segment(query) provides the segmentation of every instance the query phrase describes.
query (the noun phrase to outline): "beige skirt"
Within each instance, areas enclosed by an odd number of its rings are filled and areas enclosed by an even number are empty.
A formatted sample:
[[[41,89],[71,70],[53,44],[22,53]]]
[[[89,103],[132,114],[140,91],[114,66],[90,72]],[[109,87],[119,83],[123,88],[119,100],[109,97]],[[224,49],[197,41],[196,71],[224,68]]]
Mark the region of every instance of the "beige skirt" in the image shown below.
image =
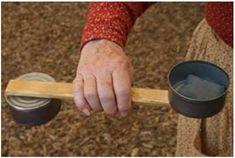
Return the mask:
[[[211,62],[219,66],[225,70],[228,74],[230,79],[230,83],[228,91],[226,98],[225,105],[222,111],[218,114],[210,118],[204,119],[194,119],[186,117],[179,115],[178,121],[177,142],[176,156],[232,156],[233,146],[233,130],[232,132],[233,124],[233,97],[232,93],[233,81],[232,63],[233,59],[233,52],[232,48],[225,44],[211,28],[204,19],[198,26],[194,32],[188,52],[186,56],[186,60],[203,60]]]

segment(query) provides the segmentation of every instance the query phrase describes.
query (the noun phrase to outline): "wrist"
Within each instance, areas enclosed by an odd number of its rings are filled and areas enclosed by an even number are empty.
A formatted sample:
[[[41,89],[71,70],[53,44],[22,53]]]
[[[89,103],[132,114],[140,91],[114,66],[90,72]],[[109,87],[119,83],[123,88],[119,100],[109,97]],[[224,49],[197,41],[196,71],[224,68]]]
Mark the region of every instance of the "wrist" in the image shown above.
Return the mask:
[[[95,48],[97,46],[101,47],[102,45],[104,48],[108,45],[109,46],[115,47],[122,50],[124,49],[118,44],[108,39],[94,39],[96,40],[91,40],[84,44],[82,48],[81,47],[81,52],[88,47],[92,47]]]

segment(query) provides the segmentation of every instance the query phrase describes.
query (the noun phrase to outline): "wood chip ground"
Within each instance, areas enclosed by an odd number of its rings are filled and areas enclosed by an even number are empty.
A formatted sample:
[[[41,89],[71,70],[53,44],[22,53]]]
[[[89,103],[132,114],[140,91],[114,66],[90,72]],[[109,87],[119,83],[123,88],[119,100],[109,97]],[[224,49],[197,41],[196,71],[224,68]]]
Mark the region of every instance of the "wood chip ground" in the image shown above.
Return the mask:
[[[134,105],[133,112],[125,118],[113,117],[105,115],[101,113],[86,117],[80,114],[75,107],[73,101],[67,101],[63,103],[60,113],[50,122],[44,125],[35,127],[30,127],[18,125],[13,121],[9,113],[8,106],[4,99],[4,90],[9,79],[15,78],[25,73],[36,71],[44,72],[52,76],[58,81],[62,81],[71,82],[75,75],[77,63],[79,59],[79,42],[87,8],[85,3],[2,3],[2,155],[5,156],[174,156],[176,141],[177,114],[168,107],[152,107],[148,106]],[[159,3],[148,9],[137,21],[131,32],[127,43],[126,52],[130,57],[132,63],[135,69],[135,76],[132,86],[167,89],[167,74],[169,70],[173,65],[182,60],[187,50],[192,33],[194,29],[203,17],[203,4],[199,3]]]

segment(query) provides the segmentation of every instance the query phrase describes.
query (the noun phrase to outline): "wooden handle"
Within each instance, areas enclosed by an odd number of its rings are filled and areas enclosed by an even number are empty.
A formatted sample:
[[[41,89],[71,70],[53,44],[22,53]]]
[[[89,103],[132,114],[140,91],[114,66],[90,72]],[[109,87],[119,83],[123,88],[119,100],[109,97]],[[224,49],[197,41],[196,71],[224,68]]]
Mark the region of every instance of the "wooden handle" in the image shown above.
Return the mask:
[[[23,96],[36,97],[45,98],[64,99],[71,99],[73,98],[72,89],[72,83],[52,82],[39,81],[19,80],[10,80],[5,91],[5,95],[8,96],[14,95],[15,96]],[[168,91],[166,90],[149,89],[141,88],[132,88],[132,101],[135,103],[154,105],[161,105],[168,104]]]

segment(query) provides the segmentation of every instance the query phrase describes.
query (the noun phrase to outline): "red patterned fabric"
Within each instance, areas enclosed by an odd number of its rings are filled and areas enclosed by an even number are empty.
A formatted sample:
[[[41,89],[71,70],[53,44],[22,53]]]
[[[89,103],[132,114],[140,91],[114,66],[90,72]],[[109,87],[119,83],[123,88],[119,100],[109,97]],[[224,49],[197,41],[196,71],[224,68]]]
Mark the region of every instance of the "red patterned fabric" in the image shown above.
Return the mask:
[[[149,7],[155,3],[131,2],[127,3],[123,2],[94,2],[89,4],[87,19],[84,28],[80,47],[82,48],[88,41],[98,39],[108,39],[118,44],[122,47],[124,47],[127,39],[128,34],[136,19]],[[224,3],[207,3],[205,9],[205,16],[209,24],[214,30],[228,45],[232,46],[233,42],[233,3]]]
[[[231,2],[215,2],[213,3],[207,3],[205,7],[205,13],[206,19],[208,23],[224,42],[228,44],[228,45],[232,47],[233,45],[233,3]]]
[[[153,4],[154,3],[136,3],[110,2],[92,2],[94,3],[89,3],[88,12],[86,23],[84,28],[80,47],[82,48],[86,42],[96,39],[108,39],[118,44],[123,48],[127,39],[128,33],[133,25],[137,17],[139,17],[147,8]]]

